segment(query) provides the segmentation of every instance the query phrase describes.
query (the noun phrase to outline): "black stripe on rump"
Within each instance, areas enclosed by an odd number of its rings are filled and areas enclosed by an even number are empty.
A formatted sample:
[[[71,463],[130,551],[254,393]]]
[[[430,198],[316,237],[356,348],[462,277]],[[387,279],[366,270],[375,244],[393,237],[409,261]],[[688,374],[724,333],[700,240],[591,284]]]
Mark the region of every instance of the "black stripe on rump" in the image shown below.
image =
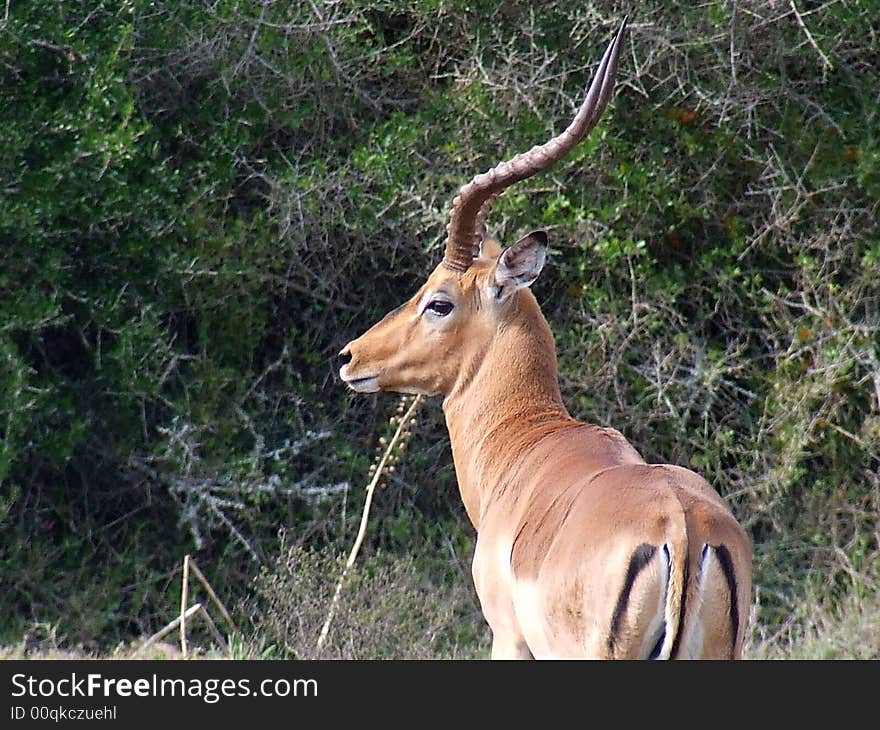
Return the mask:
[[[652,559],[656,551],[656,546],[643,543],[636,548],[630,560],[623,587],[619,596],[612,616],[608,644],[608,651],[613,655],[615,651],[622,618],[628,604],[631,591],[638,574]]]
[[[716,553],[723,572],[728,585],[730,596],[730,604],[729,608],[732,633],[732,637],[731,658],[733,656],[738,636],[739,629],[738,600],[738,594],[732,557],[726,546],[720,544],[712,546]]]

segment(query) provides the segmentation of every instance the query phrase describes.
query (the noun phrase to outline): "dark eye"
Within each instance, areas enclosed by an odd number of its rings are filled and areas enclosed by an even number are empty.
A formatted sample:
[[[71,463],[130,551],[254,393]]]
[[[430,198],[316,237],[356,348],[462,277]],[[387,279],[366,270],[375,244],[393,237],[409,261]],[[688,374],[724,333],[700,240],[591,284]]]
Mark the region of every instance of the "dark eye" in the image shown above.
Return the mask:
[[[439,316],[446,316],[451,312],[454,306],[451,302],[441,299],[431,300],[425,309],[428,310]]]

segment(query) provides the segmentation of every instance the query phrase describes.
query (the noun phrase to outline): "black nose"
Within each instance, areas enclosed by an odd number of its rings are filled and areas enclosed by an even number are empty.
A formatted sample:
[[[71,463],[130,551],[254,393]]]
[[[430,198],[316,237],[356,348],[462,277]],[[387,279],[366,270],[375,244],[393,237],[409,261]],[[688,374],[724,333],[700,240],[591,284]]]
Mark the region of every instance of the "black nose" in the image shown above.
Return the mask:
[[[351,361],[352,357],[351,353],[348,348],[344,348],[338,355],[340,367],[346,365]]]

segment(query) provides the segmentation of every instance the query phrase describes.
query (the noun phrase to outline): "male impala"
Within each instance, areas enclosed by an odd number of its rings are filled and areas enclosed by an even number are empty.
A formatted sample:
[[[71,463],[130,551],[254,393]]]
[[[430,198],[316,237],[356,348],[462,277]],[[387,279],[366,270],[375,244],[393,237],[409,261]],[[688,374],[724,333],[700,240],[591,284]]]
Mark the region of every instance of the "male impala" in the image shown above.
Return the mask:
[[[618,431],[579,422],[570,417],[561,401],[553,336],[529,287],[544,265],[547,237],[543,231],[532,232],[504,251],[486,236],[484,222],[495,198],[507,187],[552,166],[592,130],[611,95],[626,21],[605,53],[583,103],[569,127],[559,136],[472,179],[453,201],[444,258],[414,297],[343,348],[341,378],[356,392],[392,391],[442,396],[458,483],[466,511],[477,532],[473,577],[483,612],[493,634],[492,658],[741,658],[748,621],[751,592],[751,549],[749,539],[718,494],[699,475],[678,466],[646,463]]]

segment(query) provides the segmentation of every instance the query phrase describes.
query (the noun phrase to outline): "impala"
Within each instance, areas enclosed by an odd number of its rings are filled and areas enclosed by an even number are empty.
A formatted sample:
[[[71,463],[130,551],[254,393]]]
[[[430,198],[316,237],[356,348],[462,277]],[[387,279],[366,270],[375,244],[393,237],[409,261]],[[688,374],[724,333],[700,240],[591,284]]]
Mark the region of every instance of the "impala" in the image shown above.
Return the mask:
[[[670,464],[647,464],[619,431],[573,420],[561,400],[553,335],[530,289],[545,261],[547,234],[533,231],[505,250],[486,235],[485,220],[496,197],[506,188],[555,164],[592,130],[612,94],[626,20],[607,49],[575,118],[560,135],[483,173],[461,188],[451,207],[444,258],[415,295],[343,349],[340,377],[357,392],[391,391],[442,396],[457,480],[466,512],[477,533],[472,573],[481,608],[493,634],[491,658],[741,658],[751,599],[751,543],[718,493],[694,472]]]

